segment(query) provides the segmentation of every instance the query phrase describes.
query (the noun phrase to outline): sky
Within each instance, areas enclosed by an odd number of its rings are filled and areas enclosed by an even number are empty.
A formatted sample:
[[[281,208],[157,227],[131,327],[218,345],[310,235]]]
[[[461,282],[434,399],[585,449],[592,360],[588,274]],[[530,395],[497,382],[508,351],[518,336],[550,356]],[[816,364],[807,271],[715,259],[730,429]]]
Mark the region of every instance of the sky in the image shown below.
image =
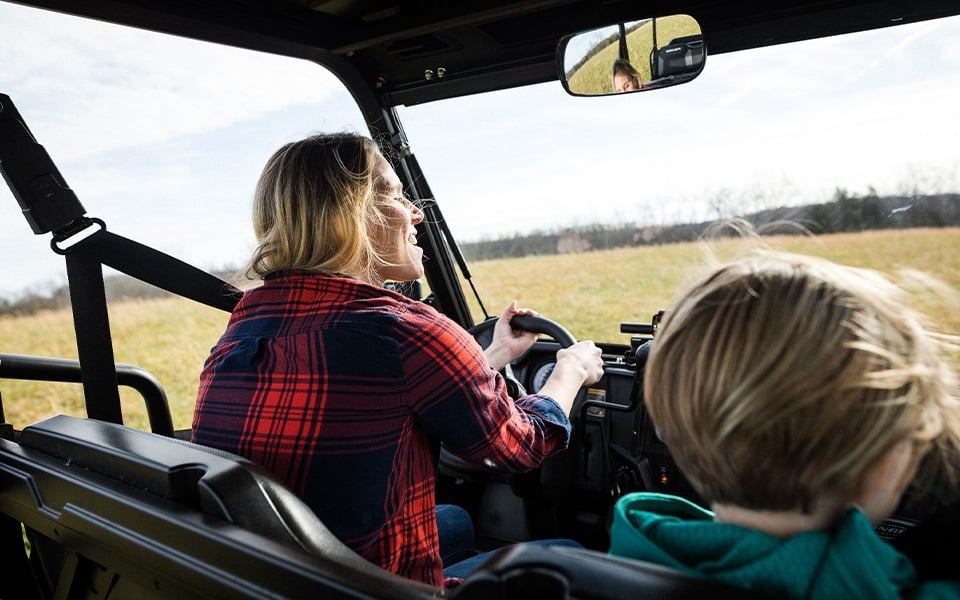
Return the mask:
[[[864,194],[870,186],[882,194],[902,193],[916,186],[932,192],[960,189],[960,121],[956,109],[960,84],[960,19],[949,19],[708,58],[703,74],[690,84],[623,97],[573,98],[557,82],[398,109],[405,131],[454,234],[463,242],[596,222],[658,224],[717,216],[721,210],[829,200],[837,188]],[[0,2],[0,91],[9,95],[91,217],[103,218],[109,229],[207,269],[238,266],[254,247],[249,214],[253,186],[266,158],[282,143],[319,131],[366,131],[358,110],[337,79],[315,64],[138,31]],[[63,259],[49,250],[49,235],[34,236],[6,185],[0,190],[0,297],[12,298],[66,284]]]

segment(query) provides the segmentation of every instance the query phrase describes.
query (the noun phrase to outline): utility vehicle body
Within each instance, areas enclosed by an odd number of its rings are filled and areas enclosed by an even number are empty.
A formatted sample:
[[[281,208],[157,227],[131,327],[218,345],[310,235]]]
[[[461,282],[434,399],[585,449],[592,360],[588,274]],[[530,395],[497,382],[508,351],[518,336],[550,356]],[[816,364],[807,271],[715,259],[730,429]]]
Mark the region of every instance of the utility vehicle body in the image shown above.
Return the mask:
[[[664,300],[642,300],[647,274],[623,270],[624,297],[617,339],[597,339],[605,355],[605,378],[582,392],[572,415],[574,430],[570,448],[527,475],[504,476],[441,451],[439,499],[469,508],[484,548],[505,548],[458,589],[444,591],[402,579],[370,565],[339,543],[299,500],[252,464],[181,442],[184,425],[171,418],[163,382],[140,365],[116,364],[104,291],[102,264],[219,310],[230,311],[240,290],[142,241],[125,237],[123,218],[100,220],[103,208],[71,185],[48,139],[30,126],[44,107],[20,101],[18,89],[0,89],[0,165],[33,234],[50,237],[53,250],[65,258],[80,359],[27,356],[0,343],[0,392],[8,379],[81,382],[87,418],[55,414],[37,423],[22,423],[7,409],[0,450],[0,545],[7,568],[0,578],[0,597],[9,598],[279,597],[511,598],[516,597],[596,598],[707,595],[743,597],[741,593],[653,565],[605,556],[609,510],[621,494],[642,489],[681,494],[697,501],[643,411],[643,364]],[[459,176],[498,195],[511,181],[500,181],[504,162],[526,162],[558,143],[571,165],[593,145],[571,133],[584,122],[527,134],[522,144],[505,141],[493,154],[475,142],[489,116],[490,137],[503,134],[490,115],[511,90],[535,86],[537,110],[579,102],[599,128],[614,125],[638,146],[657,147],[653,122],[673,118],[678,136],[692,115],[652,101],[704,93],[696,79],[711,71],[713,57],[738,56],[783,45],[784,55],[802,63],[812,39],[956,20],[960,7],[949,1],[800,2],[785,8],[757,2],[594,2],[570,0],[434,3],[367,0],[244,0],[213,2],[110,0],[43,0],[15,4],[317,63],[334,75],[351,95],[370,134],[395,149],[396,167],[408,195],[424,207],[427,217],[417,228],[426,259],[425,287],[400,286],[486,340],[490,334],[486,311],[501,308],[483,295],[483,280],[473,298],[464,290],[475,282],[445,211],[459,201],[433,192],[415,134],[408,138],[401,115],[428,129],[433,114],[458,125],[423,137],[447,140],[429,159],[450,150],[463,152]],[[801,216],[849,221],[826,231],[939,227],[948,230],[944,261],[957,260],[957,194],[925,198],[915,191],[846,205],[877,218],[852,225],[845,211],[811,213],[771,206],[747,212],[760,221]],[[533,350],[512,366],[512,377],[527,390],[538,390],[552,367],[556,349],[576,339],[558,316],[546,313],[521,325],[546,334]],[[643,64],[641,94],[600,99],[614,91],[606,79],[581,84],[575,71],[606,50]],[[698,178],[709,189],[709,173],[693,168],[677,179],[639,160],[603,173],[566,173],[571,178],[625,178],[624,187],[640,195]],[[917,534],[934,509],[905,508],[882,526],[884,534],[936,568],[933,542]],[[117,385],[135,387],[144,397],[151,433],[125,426]],[[662,221],[630,231],[631,245],[677,241],[681,231]],[[577,272],[576,313],[594,312],[591,271]],[[566,536],[584,543],[585,550],[527,548],[516,541]],[[578,232],[552,237],[553,250],[599,248],[597,239]],[[787,60],[778,79],[758,82],[759,90],[793,92]],[[595,201],[585,194],[556,194],[547,212]],[[599,114],[614,102],[630,104],[635,119],[612,122]],[[823,64],[832,86],[856,85],[857,72],[838,74]],[[731,216],[721,190],[714,192],[710,216]],[[562,276],[543,272],[541,281],[511,281],[520,291]],[[673,162],[704,160],[693,145]],[[943,129],[958,133],[955,113],[942,114]],[[686,17],[678,34],[661,37],[680,14]],[[899,49],[892,41],[884,57],[894,69]],[[903,255],[903,265],[923,268],[925,258]],[[797,134],[791,124],[782,123],[781,138]],[[513,230],[536,229],[537,223],[516,222]],[[541,309],[534,290],[523,301]],[[535,186],[540,175],[531,168],[526,183]],[[881,56],[863,56],[864,71]],[[496,217],[507,223],[519,218],[508,212]],[[638,199],[624,193],[626,211]],[[469,201],[479,218],[486,207]],[[738,139],[729,139],[730,153],[737,153]],[[934,216],[917,218],[921,205]],[[734,61],[722,65],[738,76]],[[824,139],[825,147],[846,141]],[[443,115],[449,105],[458,117]]]

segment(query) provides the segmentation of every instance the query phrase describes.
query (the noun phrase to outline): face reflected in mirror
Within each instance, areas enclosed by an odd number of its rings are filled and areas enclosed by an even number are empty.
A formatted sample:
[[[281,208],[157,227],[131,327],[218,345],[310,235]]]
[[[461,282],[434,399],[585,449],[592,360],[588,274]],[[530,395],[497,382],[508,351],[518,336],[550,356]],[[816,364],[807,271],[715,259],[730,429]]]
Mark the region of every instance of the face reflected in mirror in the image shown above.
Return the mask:
[[[612,68],[612,81],[615,93],[621,93],[642,90],[642,85],[639,72],[625,59],[619,58],[614,60]]]
[[[615,24],[566,36],[558,46],[558,64],[561,70],[560,79],[566,90],[572,95],[589,96],[627,93],[671,86],[690,81],[699,74],[705,63],[706,51],[701,30],[696,20],[687,15],[672,15]]]

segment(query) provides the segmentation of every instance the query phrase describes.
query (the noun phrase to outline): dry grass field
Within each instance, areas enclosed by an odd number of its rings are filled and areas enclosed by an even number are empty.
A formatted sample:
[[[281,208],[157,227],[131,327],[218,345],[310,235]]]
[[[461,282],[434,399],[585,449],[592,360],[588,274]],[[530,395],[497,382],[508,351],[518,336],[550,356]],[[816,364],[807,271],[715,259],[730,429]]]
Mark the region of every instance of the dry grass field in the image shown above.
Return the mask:
[[[709,243],[709,247],[696,243],[619,249],[573,255],[542,256],[500,261],[484,261],[471,266],[473,279],[488,312],[497,313],[513,298],[566,326],[578,338],[627,343],[629,336],[619,333],[620,322],[647,322],[660,308],[666,308],[678,287],[708,265],[708,255],[712,253],[722,260],[750,249],[744,242],[727,239]],[[852,234],[839,234],[816,237],[776,236],[762,238],[762,244],[773,249],[823,256],[839,262],[894,273],[901,269],[917,269],[932,274],[960,294],[960,228],[874,231]],[[959,309],[939,301],[924,309],[947,330],[960,334]]]
[[[206,356],[225,326],[229,314],[184,299],[168,298],[137,301],[128,301],[110,306],[109,312],[116,361],[142,367],[157,377],[164,387],[174,418],[175,427],[189,427],[199,371]],[[0,351],[13,354],[77,358],[76,343],[70,311],[64,310],[16,318],[0,317]],[[19,427],[56,413],[85,416],[81,384],[17,381],[0,379],[0,387],[6,419]],[[150,429],[140,394],[123,386],[120,393],[126,423],[139,428]]]
[[[675,289],[706,264],[704,246],[695,243],[480,262],[471,266],[474,281],[489,313],[497,314],[512,298],[565,325],[577,338],[627,343],[629,336],[619,332],[620,322],[647,322],[657,310],[668,307]],[[110,307],[116,362],[138,365],[154,374],[163,383],[177,428],[190,426],[198,373],[207,354],[225,326],[228,314],[180,298],[143,301],[129,301]],[[779,249],[821,255],[842,262],[893,272],[903,267],[929,271],[960,294],[960,228],[883,231],[804,238],[792,236],[762,238],[765,245]],[[76,348],[70,312],[60,311],[25,317],[0,317],[0,352],[76,359]],[[5,418],[19,427],[55,413],[83,415],[81,385],[0,380]],[[925,307],[945,330],[960,334],[960,304],[954,300]],[[125,388],[122,392],[125,421],[134,427],[149,429],[139,394]],[[713,251],[722,259],[744,249],[741,242],[726,241],[713,244]],[[472,300],[478,320],[481,314]]]

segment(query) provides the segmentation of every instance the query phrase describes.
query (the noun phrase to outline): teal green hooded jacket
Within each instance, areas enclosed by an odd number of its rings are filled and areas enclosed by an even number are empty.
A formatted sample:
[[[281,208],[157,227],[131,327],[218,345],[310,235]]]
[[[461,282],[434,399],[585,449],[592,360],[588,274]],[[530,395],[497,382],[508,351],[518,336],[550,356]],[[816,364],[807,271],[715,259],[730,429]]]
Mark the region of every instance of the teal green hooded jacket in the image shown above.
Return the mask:
[[[778,598],[817,599],[859,598],[869,599],[924,598],[960,598],[960,581],[918,582],[916,571],[909,559],[877,536],[868,520],[859,510],[851,509],[834,531],[806,531],[785,539],[732,524],[714,522],[712,513],[682,498],[654,493],[634,493],[623,496],[616,504],[612,523],[610,554],[652,562]]]

